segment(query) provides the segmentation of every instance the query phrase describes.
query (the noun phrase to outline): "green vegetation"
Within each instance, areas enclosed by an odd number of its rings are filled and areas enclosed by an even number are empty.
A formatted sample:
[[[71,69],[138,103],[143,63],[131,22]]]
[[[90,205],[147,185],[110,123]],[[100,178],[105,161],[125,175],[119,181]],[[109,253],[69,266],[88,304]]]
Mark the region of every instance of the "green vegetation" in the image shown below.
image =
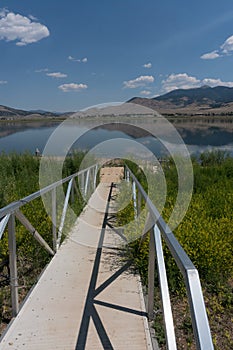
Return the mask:
[[[12,154],[8,155],[4,154],[0,154],[0,206],[1,208],[14,201],[21,199],[30,194],[39,190],[39,173],[40,159],[31,155],[29,152],[21,155],[17,154]],[[48,254],[17,219],[16,222],[17,256],[20,301],[25,296],[30,288],[37,280],[38,276],[51,258]],[[0,334],[1,332],[1,324],[8,323],[11,317],[9,284],[7,280],[9,276],[8,265],[8,245],[7,232],[5,232],[0,242]],[[52,247],[52,223],[44,208],[43,203],[40,197],[21,207],[22,211],[36,229],[43,237],[48,244]],[[77,171],[85,153],[74,153],[72,157],[67,157],[63,165],[63,177],[67,176]],[[78,214],[81,210],[84,203],[80,200],[75,200],[72,204],[72,209]],[[68,215],[66,219],[66,224],[65,228],[67,231],[72,221]],[[59,224],[59,217],[61,213],[63,202],[57,208],[58,216],[57,221]],[[51,193],[48,193],[49,200],[51,201]],[[64,184],[62,188],[66,189],[67,184]]]
[[[230,350],[233,346],[231,337],[232,331],[232,288],[233,284],[232,275],[233,270],[232,261],[233,233],[232,221],[233,217],[233,159],[219,151],[212,153],[203,153],[199,159],[193,158],[194,180],[193,197],[185,217],[174,233],[199,271],[215,346],[216,350]],[[39,189],[38,177],[40,160],[30,154],[14,154],[8,155],[0,154],[0,206],[2,207]],[[29,289],[36,281],[39,274],[50,260],[50,256],[33,238],[16,219],[17,252],[19,281],[19,291],[21,299],[25,296]],[[179,348],[188,349],[194,349],[194,344],[183,279],[165,245],[164,252],[167,267],[177,335],[180,340]],[[52,224],[44,208],[42,201],[38,198],[22,207],[22,211],[32,224],[52,248]],[[177,172],[172,160],[164,163],[163,168],[166,177],[167,187],[167,196],[165,205],[162,213],[165,221],[169,218],[175,203],[177,192]],[[148,247],[148,238],[143,241],[139,238],[131,241],[128,253],[130,257],[134,259],[136,268],[140,271],[144,284],[147,285]],[[4,324],[9,322],[11,315],[8,283],[0,288],[0,334]],[[155,308],[156,312],[155,327],[156,334],[162,349],[165,340],[163,330],[160,297],[158,292],[155,297]],[[5,233],[0,243],[0,275],[8,276],[8,255],[7,234]],[[63,168],[63,177],[76,172],[84,155],[83,153],[77,153],[65,160]],[[118,219],[119,224],[126,224],[132,220],[135,215],[132,202],[119,212]],[[132,162],[127,163],[147,191],[147,182],[144,173]],[[76,201],[72,205],[77,214],[82,209],[83,203]],[[134,237],[137,229],[128,225],[128,235]],[[143,226],[143,221],[136,227],[140,233]],[[69,217],[66,218],[67,230],[70,223]],[[58,217],[60,214],[63,207],[58,207]],[[126,196],[127,192],[123,190],[121,195]],[[142,209],[146,205],[142,199]],[[63,184],[66,190],[67,184]],[[156,277],[156,287],[158,282]]]
[[[194,180],[194,187],[193,196],[188,210],[183,220],[174,232],[175,235],[199,271],[215,346],[216,349],[231,349],[233,344],[229,336],[232,332],[232,308],[233,300],[232,288],[233,282],[232,278],[233,266],[232,262],[233,232],[233,159],[220,151],[203,153],[199,159],[193,158]],[[177,337],[181,338],[180,348],[194,349],[190,318],[188,314],[187,303],[183,279],[167,247],[164,244],[164,251],[172,300],[174,308]],[[162,214],[165,220],[168,220],[173,209],[177,193],[177,184],[175,180],[177,177],[175,165],[171,161],[166,163],[163,170],[165,174],[168,188],[166,202]],[[145,284],[147,284],[148,254],[148,238],[142,242],[140,238],[131,243],[129,252],[130,258],[133,258]],[[131,202],[127,207],[120,212],[118,218],[119,222],[124,224],[133,218],[133,206]],[[160,320],[161,314],[159,311],[155,321],[155,329],[162,348],[165,340]],[[137,175],[145,187],[144,175],[134,166]],[[155,303],[155,309],[161,310],[160,297],[156,294]],[[128,230],[134,230],[129,224]],[[158,282],[156,277],[156,287]]]

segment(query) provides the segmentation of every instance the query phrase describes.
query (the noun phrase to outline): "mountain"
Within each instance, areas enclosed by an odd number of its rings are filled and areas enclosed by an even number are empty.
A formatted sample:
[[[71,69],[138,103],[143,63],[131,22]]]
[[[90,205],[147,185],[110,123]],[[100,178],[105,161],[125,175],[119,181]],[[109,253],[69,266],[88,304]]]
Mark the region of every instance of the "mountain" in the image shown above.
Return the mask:
[[[211,87],[205,85],[199,88],[185,89],[178,89],[157,97],[149,99],[150,98],[143,98],[135,97],[126,102],[129,102],[138,104],[154,109],[163,114],[173,115],[177,114],[192,115],[206,115],[233,114],[233,88],[223,86]]]
[[[22,116],[24,117],[29,115],[30,114],[32,113],[25,111],[12,108],[0,105],[0,115],[1,119],[3,117],[10,117],[17,116],[22,117]]]
[[[178,105],[188,105],[193,103],[204,104],[208,103],[214,105],[218,104],[220,106],[225,103],[233,102],[233,88],[221,86],[211,88],[211,87],[205,85],[199,88],[187,89],[182,89],[174,90],[164,95],[154,98],[154,100],[161,101],[169,101],[174,103]]]
[[[40,110],[36,110],[28,111],[17,109],[1,105],[0,106],[0,119],[3,120],[9,120],[36,119],[48,118],[48,119],[61,117],[66,115],[66,113],[61,114],[57,113]]]
[[[45,115],[46,114],[50,114],[52,113],[44,110],[39,109],[37,110],[31,110],[28,112]],[[54,114],[58,114],[56,112],[52,112]]]

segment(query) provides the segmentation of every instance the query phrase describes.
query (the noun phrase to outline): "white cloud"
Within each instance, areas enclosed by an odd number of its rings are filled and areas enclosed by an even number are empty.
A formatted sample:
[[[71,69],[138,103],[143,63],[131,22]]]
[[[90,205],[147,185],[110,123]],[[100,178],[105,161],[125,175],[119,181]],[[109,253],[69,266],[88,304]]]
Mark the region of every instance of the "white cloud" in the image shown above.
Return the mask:
[[[151,91],[145,90],[144,90],[139,93],[142,95],[147,96],[151,95]]]
[[[220,86],[233,87],[233,82],[225,82],[220,79],[218,79],[206,78],[202,80],[202,83],[205,85],[207,85],[211,87],[218,86]]]
[[[63,84],[58,87],[58,88],[64,92],[77,91],[77,92],[80,91],[87,89],[88,86],[85,84],[69,83],[67,84]]]
[[[151,68],[152,67],[152,63],[149,62],[145,64],[142,66],[145,68]]]
[[[37,22],[31,17],[26,17],[19,14],[16,14],[5,9],[0,10],[0,40],[11,41],[16,41],[16,46],[24,46],[28,44],[34,43],[50,35],[50,33],[47,27]]]
[[[201,80],[193,76],[190,76],[186,73],[181,73],[179,74],[173,74],[169,75],[167,79],[162,81],[162,88],[163,92],[169,92],[173,90],[180,89],[185,89],[196,88],[200,87],[204,85],[207,85],[211,87],[220,86],[233,87],[233,82],[229,81],[228,82],[224,81],[223,81],[219,78],[205,78]]]
[[[227,55],[233,51],[233,36],[231,36],[227,38],[225,42],[221,45],[221,49],[224,55],[225,54]]]
[[[46,73],[47,76],[55,78],[63,78],[67,77],[67,74],[62,73],[58,72],[54,72],[52,73]]]
[[[215,51],[213,51],[209,53],[203,54],[201,57],[201,59],[208,60],[215,59],[219,57],[221,57],[221,56],[217,51],[216,49]]]
[[[168,92],[177,89],[185,89],[199,87],[201,82],[200,80],[195,77],[191,76],[190,76],[186,73],[181,73],[179,74],[172,74],[168,76],[168,78],[162,81],[162,87],[165,92]]]
[[[81,59],[74,58],[73,56],[68,56],[68,59],[74,62],[85,63],[87,63],[88,59],[89,58],[85,57]]]
[[[140,76],[135,79],[123,82],[124,88],[133,88],[142,87],[149,83],[153,83],[154,81],[154,77],[152,76]]]
[[[8,83],[8,82],[4,80],[0,80],[0,85],[3,85]]]
[[[226,56],[232,54],[233,50],[233,35],[229,37],[225,40],[225,41],[220,47],[218,50],[215,50],[209,53],[207,53],[201,56],[202,59],[215,59],[219,57]]]

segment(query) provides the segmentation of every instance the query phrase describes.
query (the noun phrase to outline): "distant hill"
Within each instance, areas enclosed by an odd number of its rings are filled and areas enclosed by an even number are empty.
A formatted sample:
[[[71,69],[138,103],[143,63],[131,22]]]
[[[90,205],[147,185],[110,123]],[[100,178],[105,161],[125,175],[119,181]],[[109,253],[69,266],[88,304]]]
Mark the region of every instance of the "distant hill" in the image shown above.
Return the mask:
[[[233,116],[233,88],[222,86],[213,87],[203,86],[199,88],[185,89],[177,89],[163,95],[152,98],[148,98],[134,97],[126,102],[136,104],[150,108],[164,115],[171,116],[194,116],[198,115],[213,116],[229,116],[229,115]],[[24,119],[28,120],[35,119],[63,119],[73,114],[73,112],[61,113],[44,111],[39,109],[28,111],[17,109],[0,105],[0,120],[20,120]],[[103,112],[97,108],[94,108],[85,112],[79,112],[74,114],[84,118],[87,114],[90,115],[97,116]],[[123,114],[123,110],[121,105],[118,113],[116,108],[108,107],[105,112],[109,115],[117,113]],[[124,106],[124,111],[126,114],[133,110],[130,108],[128,112],[127,103]]]
[[[39,109],[37,110],[31,110],[28,112],[42,114],[42,115],[49,114],[50,114],[52,113],[47,111]],[[58,114],[56,112],[52,112],[53,115],[54,114]]]
[[[42,119],[48,118],[48,119],[61,117],[66,116],[66,113],[60,114],[60,113],[44,111],[42,110],[37,110],[27,111],[13,108],[1,105],[0,106],[0,119],[3,120],[13,120],[32,119]]]
[[[154,98],[154,100],[161,101],[169,101],[174,103],[178,105],[182,105],[186,106],[190,104],[195,103],[202,105],[207,103],[209,104],[221,106],[223,104],[233,102],[233,88],[221,86],[214,87],[212,88],[206,85],[199,88],[187,89],[182,89],[174,90],[164,95]]]
[[[174,115],[178,114],[189,115],[233,115],[233,88],[222,86],[218,86],[212,88],[208,86],[203,86],[199,88],[185,89],[178,89],[157,97],[149,99],[150,98],[145,98],[135,97],[126,102],[129,102],[138,104],[154,109],[163,114]]]
[[[5,117],[22,116],[26,116],[32,113],[30,112],[29,112],[8,107],[0,105],[0,117]]]

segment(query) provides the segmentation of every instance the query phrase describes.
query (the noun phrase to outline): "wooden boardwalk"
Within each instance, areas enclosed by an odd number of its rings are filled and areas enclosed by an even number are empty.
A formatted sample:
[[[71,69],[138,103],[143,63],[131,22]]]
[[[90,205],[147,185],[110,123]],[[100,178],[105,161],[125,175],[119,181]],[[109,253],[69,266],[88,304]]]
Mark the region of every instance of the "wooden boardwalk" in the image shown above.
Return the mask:
[[[115,174],[103,174],[102,181],[90,199],[88,204],[78,219],[69,236],[53,258],[7,331],[0,344],[0,349],[55,350],[53,349],[72,350],[77,349],[81,350],[110,349],[123,350],[128,349],[141,350],[145,349],[152,350],[145,308],[139,276],[131,274],[128,268],[129,264],[123,263],[119,256],[118,245],[124,242],[120,235],[110,228],[111,212],[114,208],[112,198],[115,193],[115,187],[111,184],[113,177],[116,182],[120,177],[119,168],[115,168]]]

